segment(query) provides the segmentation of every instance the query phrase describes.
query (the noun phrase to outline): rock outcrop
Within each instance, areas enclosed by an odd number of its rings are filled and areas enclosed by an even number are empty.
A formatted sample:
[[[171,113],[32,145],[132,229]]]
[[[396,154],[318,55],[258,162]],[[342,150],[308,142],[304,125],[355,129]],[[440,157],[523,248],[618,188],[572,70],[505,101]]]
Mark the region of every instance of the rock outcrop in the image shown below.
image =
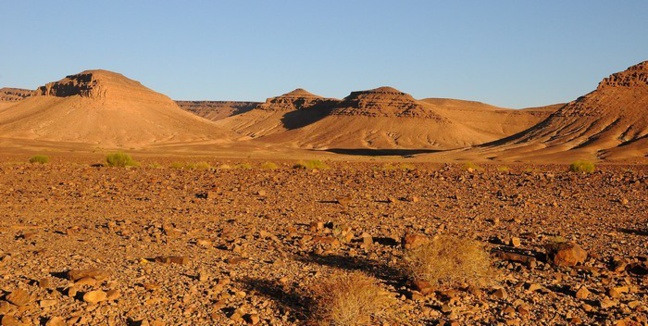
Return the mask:
[[[400,91],[391,87],[380,87],[375,89],[353,92],[342,101],[332,112],[333,115],[348,116],[390,117],[426,118],[430,119],[443,120],[441,116],[425,108],[423,104],[416,100],[410,95]]]
[[[29,97],[33,96],[35,92],[31,90],[16,88],[0,88],[0,102],[17,102]]]
[[[325,107],[329,108],[338,103],[339,101],[335,99],[325,98],[311,93],[303,89],[299,88],[288,93],[275,97],[267,99],[265,103],[260,104],[256,109],[268,111],[278,111],[285,112],[306,109],[316,107]]]

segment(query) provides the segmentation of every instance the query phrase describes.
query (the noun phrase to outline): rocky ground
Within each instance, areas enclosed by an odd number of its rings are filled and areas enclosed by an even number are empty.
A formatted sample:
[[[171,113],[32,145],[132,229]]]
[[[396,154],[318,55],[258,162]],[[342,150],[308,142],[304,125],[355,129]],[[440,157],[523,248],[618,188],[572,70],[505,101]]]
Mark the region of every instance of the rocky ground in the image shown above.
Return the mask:
[[[0,163],[0,313],[3,325],[225,325],[229,324],[296,325],[308,323],[315,304],[310,289],[336,272],[362,271],[375,278],[396,302],[389,315],[373,322],[384,325],[491,324],[526,325],[585,324],[646,325],[648,310],[648,166],[603,166],[593,174],[570,173],[565,166],[489,166],[477,171],[457,165],[412,165],[403,168],[397,164],[332,162],[326,171],[293,169],[290,162],[278,162],[278,170],[263,169],[260,162],[217,169],[181,169],[168,167],[113,168],[66,162],[44,164]],[[494,270],[491,284],[484,287],[437,288],[422,294],[411,286],[399,266],[403,252],[400,240],[407,234],[433,235],[444,234],[479,240],[492,254]],[[557,266],[545,257],[546,245],[561,240],[574,241],[589,254],[578,266]]]

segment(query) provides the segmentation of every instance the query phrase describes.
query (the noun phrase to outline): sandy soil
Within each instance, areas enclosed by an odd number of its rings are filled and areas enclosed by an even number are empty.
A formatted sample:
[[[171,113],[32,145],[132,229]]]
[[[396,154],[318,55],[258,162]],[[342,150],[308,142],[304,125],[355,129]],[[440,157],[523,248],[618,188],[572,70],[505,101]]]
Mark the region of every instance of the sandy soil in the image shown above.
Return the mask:
[[[41,165],[26,164],[23,156],[4,155],[0,167],[0,310],[4,323],[67,325],[216,325],[255,323],[261,325],[300,325],[308,322],[314,304],[309,289],[335,272],[361,270],[380,282],[382,288],[397,300],[389,320],[374,320],[376,324],[434,325],[453,322],[457,324],[612,324],[622,320],[647,323],[648,175],[647,166],[602,166],[593,174],[569,173],[565,166],[531,165],[485,166],[480,170],[470,171],[460,165],[328,162],[330,169],[318,171],[292,169],[293,162],[275,160],[280,169],[266,171],[257,160],[208,160],[215,169],[188,170],[169,167],[182,157],[140,156],[142,167],[132,169],[91,166],[102,161],[100,154],[54,157],[52,163]],[[424,235],[449,234],[477,240],[493,253],[494,284],[481,288],[437,289],[425,297],[409,285],[398,264],[402,256],[401,238],[410,232]],[[585,263],[575,267],[556,267],[545,260],[545,245],[558,237],[577,242],[589,253]],[[352,228],[350,239],[329,241],[341,224]],[[503,257],[501,252],[513,252],[533,258],[534,263],[519,263]],[[363,246],[362,233],[372,236],[373,246]],[[333,229],[313,227],[316,222],[332,222]],[[84,274],[77,270],[98,269]]]

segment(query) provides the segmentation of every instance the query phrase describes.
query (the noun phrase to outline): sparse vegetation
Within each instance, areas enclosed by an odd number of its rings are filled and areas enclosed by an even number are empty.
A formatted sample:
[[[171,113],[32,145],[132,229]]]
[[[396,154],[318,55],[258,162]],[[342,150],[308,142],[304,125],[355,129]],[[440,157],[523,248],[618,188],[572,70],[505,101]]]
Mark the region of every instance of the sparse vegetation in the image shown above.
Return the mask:
[[[45,164],[49,162],[49,157],[45,155],[35,155],[29,159],[29,162],[32,163]]]
[[[301,161],[292,166],[294,167],[292,168],[299,169],[316,169],[321,170],[330,168],[326,164],[319,160],[309,160],[307,161]]]
[[[416,169],[416,168],[413,164],[409,163],[403,163],[396,165],[391,164],[387,163],[382,166],[382,170],[385,171],[394,171],[398,170],[407,171],[412,171]]]
[[[317,325],[338,325],[342,326],[361,325],[373,325],[372,318],[380,317],[385,310],[393,302],[393,298],[389,297],[379,286],[375,280],[364,274],[359,272],[341,273],[336,275],[320,284],[313,290],[316,303],[313,314]]]
[[[272,162],[266,162],[261,165],[262,170],[263,169],[268,170],[275,170],[279,168],[280,167],[276,164]]]
[[[184,166],[184,164],[180,162],[174,162],[170,164],[171,168],[178,169],[182,169]]]
[[[498,172],[503,172],[505,173],[510,171],[510,168],[507,166],[498,166],[497,169]]]
[[[238,163],[240,164],[236,164],[235,167],[237,169],[251,169],[252,167],[253,166],[249,163]]]
[[[482,170],[482,167],[472,162],[467,162],[462,165],[462,169],[468,171],[473,171]]]
[[[134,161],[130,155],[122,152],[118,152],[114,153],[106,155],[106,161],[108,166],[115,167],[134,167],[139,166],[138,162]]]
[[[416,248],[408,250],[404,257],[404,269],[412,280],[424,280],[435,286],[457,286],[465,283],[479,285],[479,282],[485,281],[492,274],[490,256],[477,241],[449,236],[439,236],[428,243]]]
[[[595,165],[593,162],[586,160],[578,160],[570,164],[569,170],[573,172],[582,173],[593,173],[595,170]]]
[[[153,163],[151,163],[147,166],[150,168],[154,169],[158,169],[162,167],[159,163],[155,162]]]
[[[211,165],[208,163],[204,161],[202,161],[194,164],[194,169],[203,170],[207,170],[211,169]]]

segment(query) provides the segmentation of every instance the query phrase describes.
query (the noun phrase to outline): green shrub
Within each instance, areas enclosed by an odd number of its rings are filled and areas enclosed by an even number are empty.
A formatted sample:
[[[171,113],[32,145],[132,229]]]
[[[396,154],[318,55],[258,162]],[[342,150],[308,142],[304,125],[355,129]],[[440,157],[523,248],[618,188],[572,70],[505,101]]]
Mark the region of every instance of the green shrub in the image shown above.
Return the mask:
[[[29,160],[30,163],[34,163],[45,164],[49,162],[49,157],[45,155],[36,155],[32,157]]]
[[[115,153],[111,153],[106,156],[106,161],[108,166],[115,167],[136,167],[140,164],[133,160],[130,155],[122,152],[117,152]]]
[[[251,169],[252,167],[253,166],[249,163],[238,163],[240,164],[236,164],[235,167],[237,169]]]
[[[299,169],[316,169],[320,170],[329,168],[326,164],[319,160],[309,160],[307,161],[301,161],[292,166],[294,167],[292,168]]]
[[[483,169],[478,165],[472,162],[467,162],[463,164],[462,169],[468,171],[475,171]]]
[[[170,164],[171,168],[178,169],[182,169],[184,166],[184,164],[180,162],[174,162]]]
[[[593,173],[595,170],[595,165],[593,162],[585,160],[578,160],[570,164],[569,170],[573,172],[584,173]]]
[[[207,170],[211,169],[211,165],[209,163],[202,161],[203,162],[198,162],[194,164],[194,168],[200,170]]]
[[[511,169],[507,166],[498,166],[497,169],[498,172],[509,172],[510,170]]]
[[[263,169],[268,170],[275,170],[279,168],[280,167],[276,164],[272,162],[266,162],[261,165],[262,170]]]

